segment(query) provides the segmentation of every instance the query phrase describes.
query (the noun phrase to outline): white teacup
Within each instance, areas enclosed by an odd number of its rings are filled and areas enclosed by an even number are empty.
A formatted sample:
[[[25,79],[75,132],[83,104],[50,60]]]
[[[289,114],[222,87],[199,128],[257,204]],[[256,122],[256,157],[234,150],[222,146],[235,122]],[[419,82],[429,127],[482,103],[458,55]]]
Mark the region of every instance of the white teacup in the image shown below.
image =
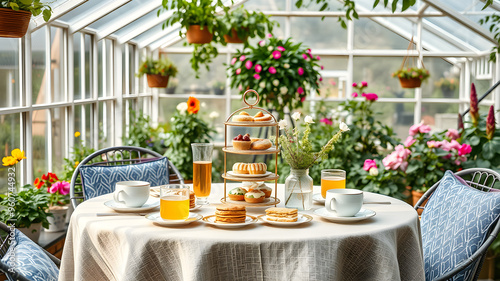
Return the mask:
[[[140,207],[144,205],[149,198],[150,188],[150,183],[143,181],[123,181],[121,182],[117,182],[115,186],[115,190],[113,194],[113,197],[116,202],[121,203],[128,207]]]
[[[342,217],[351,217],[357,214],[360,210],[362,206],[363,202],[363,192],[359,190],[353,189],[332,189],[327,191],[326,195],[325,204],[326,209],[330,212],[336,212],[337,216]]]

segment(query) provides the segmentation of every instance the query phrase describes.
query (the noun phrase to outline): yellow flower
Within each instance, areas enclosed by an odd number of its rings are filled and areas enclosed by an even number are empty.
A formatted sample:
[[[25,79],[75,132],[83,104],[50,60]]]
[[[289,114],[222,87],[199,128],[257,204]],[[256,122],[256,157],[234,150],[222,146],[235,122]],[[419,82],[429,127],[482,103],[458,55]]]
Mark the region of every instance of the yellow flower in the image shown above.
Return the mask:
[[[3,157],[2,162],[3,162],[3,166],[12,166],[19,162],[18,161],[16,158],[11,156],[6,156],[8,157]]]
[[[75,168],[79,165],[79,161],[76,161],[74,165],[74,169]]]
[[[75,137],[79,137],[81,135],[80,132],[76,131],[74,134]]]
[[[16,159],[18,160],[16,161],[21,161],[22,159],[26,159],[24,152],[25,151],[21,151],[21,150],[17,148],[13,150],[12,149],[11,155]]]

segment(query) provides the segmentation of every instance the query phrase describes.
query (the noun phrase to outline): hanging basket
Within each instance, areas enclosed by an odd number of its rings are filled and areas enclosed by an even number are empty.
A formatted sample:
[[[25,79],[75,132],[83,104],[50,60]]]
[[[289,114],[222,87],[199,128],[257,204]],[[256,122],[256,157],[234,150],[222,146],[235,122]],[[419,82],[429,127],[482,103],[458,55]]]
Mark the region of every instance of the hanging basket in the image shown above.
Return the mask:
[[[248,36],[242,39],[239,38],[237,34],[236,29],[233,28],[231,31],[231,36],[227,35],[229,34],[223,36],[226,42],[226,43],[230,43],[237,44],[243,43],[247,41]]]
[[[26,34],[32,14],[28,11],[15,11],[11,9],[4,8],[0,8],[0,37],[15,38],[21,38]]]
[[[147,78],[148,86],[151,88],[166,88],[168,84],[169,79],[169,75],[165,76],[160,75],[156,74],[147,74]]]
[[[187,29],[186,36],[187,42],[191,44],[193,43],[196,44],[204,44],[209,43],[212,41],[213,35],[208,29],[206,26],[201,29],[200,25],[192,25]]]
[[[418,78],[399,78],[400,82],[402,88],[417,88],[421,86],[422,80]]]

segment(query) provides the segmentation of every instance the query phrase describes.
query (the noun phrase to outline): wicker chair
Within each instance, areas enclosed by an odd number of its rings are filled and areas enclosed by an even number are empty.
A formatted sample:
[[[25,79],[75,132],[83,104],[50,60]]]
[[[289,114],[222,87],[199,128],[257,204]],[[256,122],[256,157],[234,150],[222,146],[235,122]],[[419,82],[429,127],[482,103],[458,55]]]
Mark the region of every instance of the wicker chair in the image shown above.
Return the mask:
[[[83,165],[102,166],[108,166],[127,165],[147,162],[154,158],[163,157],[158,153],[141,147],[124,146],[112,147],[99,150],[86,157],[76,168],[71,179],[70,195],[71,203],[75,209],[79,204],[85,200],[84,193],[85,186],[82,185],[80,169]],[[184,180],[175,166],[169,161],[169,183],[180,183],[184,184]],[[76,191],[76,186],[80,186],[82,191]]]
[[[7,264],[1,261],[6,254],[8,250],[10,245],[8,241],[11,234],[11,229],[4,223],[0,222],[0,234],[1,232],[0,239],[0,270],[7,276],[8,280],[30,281],[32,279],[29,279],[13,268],[12,268]],[[58,267],[60,266],[60,260],[56,257],[51,254],[44,249],[39,246],[39,250],[46,254],[49,259]]]
[[[457,266],[445,274],[434,280],[448,280],[471,264],[475,262],[475,266],[473,272],[471,280],[477,280],[488,248],[496,238],[500,230],[500,223],[497,219],[488,237],[480,246],[475,253],[474,253],[466,260],[457,265]],[[468,169],[455,173],[455,175],[461,177],[469,186],[485,192],[489,192],[493,189],[495,185],[500,183],[500,174],[492,170],[483,168],[471,168],[473,169]],[[439,185],[440,181],[438,181],[425,193],[415,206],[415,210],[421,209],[423,210],[426,208],[423,205],[432,195]]]

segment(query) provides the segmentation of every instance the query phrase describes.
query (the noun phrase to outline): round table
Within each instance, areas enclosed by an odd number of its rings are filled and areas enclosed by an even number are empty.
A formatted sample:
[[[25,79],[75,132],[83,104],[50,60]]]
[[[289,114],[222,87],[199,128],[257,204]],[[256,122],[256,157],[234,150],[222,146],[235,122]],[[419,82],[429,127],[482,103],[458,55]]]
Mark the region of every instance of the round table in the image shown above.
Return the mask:
[[[399,200],[372,193],[365,193],[365,200],[376,201],[390,201],[391,205],[365,204],[363,208],[375,211],[375,217],[354,223],[333,223],[315,215],[313,211],[324,206],[315,203],[312,210],[299,212],[314,216],[311,222],[291,227],[279,227],[260,222],[238,229],[221,229],[200,221],[177,227],[160,227],[140,215],[96,217],[96,213],[113,213],[103,203],[113,198],[110,194],[91,199],[79,205],[72,215],[64,249],[59,280],[225,280],[340,280],[424,280],[421,239],[418,215],[411,206]],[[213,184],[210,199],[211,205],[193,211],[205,216],[213,215],[223,193],[223,184]],[[247,214],[254,215],[264,214],[264,208],[247,208]],[[283,198],[284,186],[278,185],[278,198]],[[315,186],[315,193],[321,189]],[[228,188],[237,186],[231,183]]]

